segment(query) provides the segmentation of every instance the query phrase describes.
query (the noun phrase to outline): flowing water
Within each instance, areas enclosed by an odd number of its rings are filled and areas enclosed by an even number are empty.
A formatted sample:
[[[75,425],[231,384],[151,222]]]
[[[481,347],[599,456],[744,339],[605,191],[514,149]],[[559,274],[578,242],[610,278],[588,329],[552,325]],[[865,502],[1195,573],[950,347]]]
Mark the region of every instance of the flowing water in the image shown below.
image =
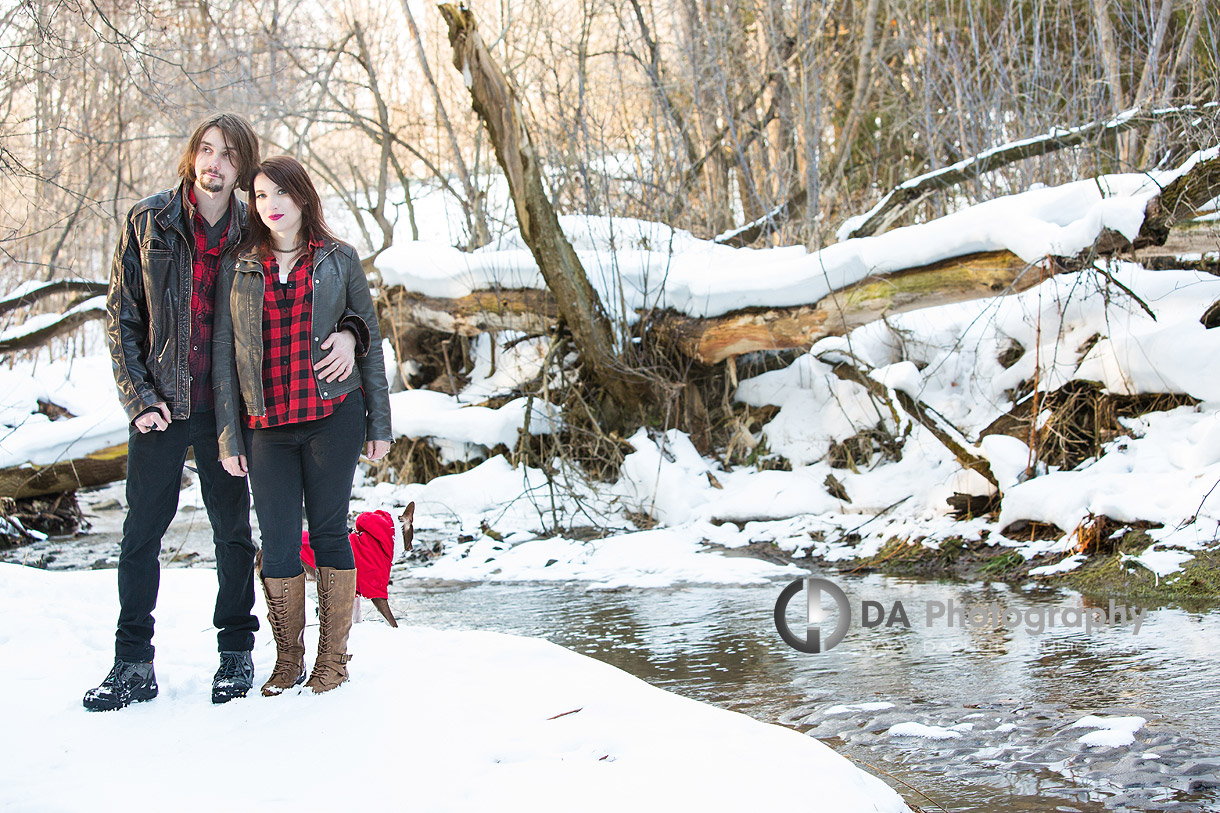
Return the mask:
[[[612,664],[661,688],[808,732],[890,780],[910,802],[927,810],[978,811],[1220,810],[1220,666],[1220,610],[1192,612],[1171,608],[1148,609],[1137,635],[1133,619],[1095,629],[1062,625],[1061,612],[1083,606],[1078,595],[1043,589],[1021,589],[828,574],[847,594],[855,622],[839,645],[821,654],[798,653],[779,638],[772,613],[784,583],[758,587],[693,586],[667,589],[600,591],[577,585],[493,584],[470,586],[439,585],[398,577],[390,601],[404,623],[447,628],[487,629],[539,637]],[[1089,726],[1072,726],[1089,715],[1104,719],[1143,717],[1131,746],[1090,747],[1080,737],[1107,734]],[[864,629],[858,622],[861,601],[876,601],[888,619],[899,601],[910,627],[898,620]],[[894,735],[892,726],[919,722],[944,739]],[[954,626],[947,624],[948,602],[980,610],[973,619],[954,613]],[[791,626],[805,625],[802,603]],[[1050,608],[1056,608],[1055,625],[1048,624]],[[1109,615],[1108,602],[1096,608]]]

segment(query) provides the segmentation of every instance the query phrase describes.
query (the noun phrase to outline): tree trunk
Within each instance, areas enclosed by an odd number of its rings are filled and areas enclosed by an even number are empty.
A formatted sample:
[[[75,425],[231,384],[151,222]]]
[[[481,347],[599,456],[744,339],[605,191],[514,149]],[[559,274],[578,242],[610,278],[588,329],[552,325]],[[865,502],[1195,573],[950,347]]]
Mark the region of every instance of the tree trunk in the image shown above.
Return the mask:
[[[625,365],[616,352],[614,336],[610,323],[576,253],[562,231],[545,185],[537,154],[525,125],[518,98],[478,33],[474,16],[469,10],[449,3],[438,7],[448,25],[454,65],[461,72],[471,95],[474,109],[488,129],[499,162],[508,181],[520,231],[558,305],[559,311],[584,355],[593,379],[608,391],[621,408],[636,405],[646,388],[646,377]]]
[[[1100,59],[1105,75],[1105,80],[1110,92],[1112,113],[1117,116],[1124,108],[1124,96],[1121,78],[1119,56],[1112,24],[1109,15],[1109,0],[1092,0],[1092,6],[1097,35]],[[1126,171],[1126,156],[1120,155],[1121,171]]]
[[[839,185],[843,179],[870,98],[871,82],[871,70],[874,57],[879,0],[868,0],[864,13],[863,30],[857,57],[857,66],[850,105],[844,124],[840,131],[833,167],[828,180],[825,184],[824,200],[833,204]]]

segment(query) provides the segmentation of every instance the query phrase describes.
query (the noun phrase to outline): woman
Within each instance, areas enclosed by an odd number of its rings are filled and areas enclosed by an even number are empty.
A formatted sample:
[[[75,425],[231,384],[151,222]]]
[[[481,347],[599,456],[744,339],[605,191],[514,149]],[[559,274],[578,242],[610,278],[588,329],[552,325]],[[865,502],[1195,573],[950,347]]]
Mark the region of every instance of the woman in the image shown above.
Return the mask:
[[[318,655],[305,687],[317,693],[333,690],[348,678],[346,649],[356,585],[356,570],[346,525],[354,471],[362,446],[370,460],[382,458],[390,447],[390,412],[378,325],[367,282],[354,248],[337,241],[324,222],[318,194],[304,166],[287,155],[264,160],[255,174],[249,232],[233,272],[217,288],[214,380],[221,463],[231,476],[248,476],[262,535],[262,582],[277,653],[276,665],[261,693],[272,697],[304,681],[305,578],[300,559],[303,500],[318,571],[320,631]],[[334,333],[357,345],[354,370],[343,353],[326,354]]]

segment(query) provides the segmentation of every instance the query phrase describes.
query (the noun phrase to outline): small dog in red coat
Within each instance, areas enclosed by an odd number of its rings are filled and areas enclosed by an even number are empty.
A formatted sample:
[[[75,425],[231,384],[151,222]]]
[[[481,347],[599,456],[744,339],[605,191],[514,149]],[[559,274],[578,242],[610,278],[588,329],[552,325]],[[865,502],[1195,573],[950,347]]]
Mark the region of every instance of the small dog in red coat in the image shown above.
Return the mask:
[[[399,626],[388,604],[388,587],[390,570],[394,557],[394,523],[390,514],[382,509],[357,515],[355,531],[349,535],[357,571],[357,595],[353,609],[353,619],[359,620],[360,597],[368,598],[393,628]],[[404,553],[413,550],[413,517],[416,503],[410,502],[399,516]],[[317,573],[314,554],[308,543],[308,531],[302,534],[301,560],[308,579],[316,581]]]

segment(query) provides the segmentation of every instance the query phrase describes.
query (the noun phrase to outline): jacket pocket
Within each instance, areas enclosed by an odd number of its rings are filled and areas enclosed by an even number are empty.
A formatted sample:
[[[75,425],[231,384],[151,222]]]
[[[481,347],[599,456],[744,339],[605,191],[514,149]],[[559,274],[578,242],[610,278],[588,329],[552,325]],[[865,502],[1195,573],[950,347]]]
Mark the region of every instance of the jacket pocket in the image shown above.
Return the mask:
[[[173,252],[168,249],[149,249],[141,248],[140,257],[141,265],[145,279],[150,291],[159,292],[170,286],[168,282],[173,264]]]

